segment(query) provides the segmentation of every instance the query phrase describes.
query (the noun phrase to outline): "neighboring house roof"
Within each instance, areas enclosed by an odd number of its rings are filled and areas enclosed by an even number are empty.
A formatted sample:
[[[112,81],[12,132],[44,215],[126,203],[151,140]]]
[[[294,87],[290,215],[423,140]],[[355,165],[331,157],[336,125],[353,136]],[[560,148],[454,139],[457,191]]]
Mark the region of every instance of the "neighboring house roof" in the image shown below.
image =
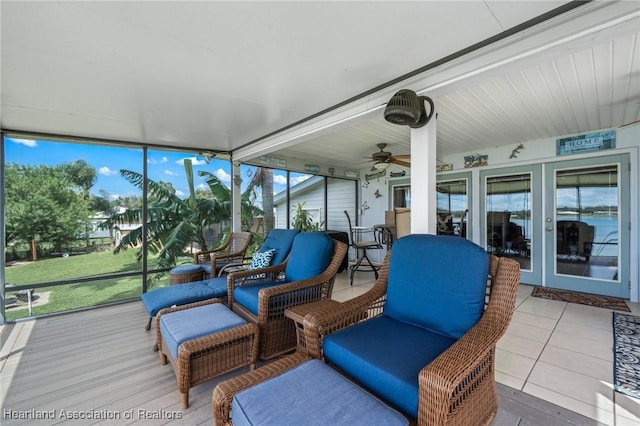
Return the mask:
[[[324,181],[324,176],[312,176],[312,177],[301,182],[295,185],[290,187],[289,192],[290,197],[299,196],[313,189],[319,185]],[[286,202],[287,198],[287,190],[281,192],[274,195],[274,206],[277,206],[281,204]]]

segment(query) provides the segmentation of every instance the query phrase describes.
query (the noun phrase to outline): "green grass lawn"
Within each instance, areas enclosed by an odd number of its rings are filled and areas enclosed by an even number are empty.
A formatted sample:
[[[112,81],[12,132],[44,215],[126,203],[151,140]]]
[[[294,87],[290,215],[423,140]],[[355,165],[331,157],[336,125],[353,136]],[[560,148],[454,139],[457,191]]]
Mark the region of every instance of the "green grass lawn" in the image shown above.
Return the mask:
[[[141,272],[141,265],[135,259],[135,250],[128,250],[115,255],[110,252],[100,252],[64,257],[51,258],[5,267],[5,280],[6,284],[25,285],[36,283],[49,282],[120,272]],[[142,275],[133,277],[111,278],[90,282],[55,286],[36,289],[34,293],[34,304],[32,312],[34,316],[108,303],[138,297],[142,292]],[[7,309],[5,313],[7,321],[29,316],[26,304],[24,308],[16,309]],[[150,288],[160,287],[168,284],[168,272],[150,282]],[[7,292],[8,298],[14,294]],[[39,305],[47,298],[47,303]]]

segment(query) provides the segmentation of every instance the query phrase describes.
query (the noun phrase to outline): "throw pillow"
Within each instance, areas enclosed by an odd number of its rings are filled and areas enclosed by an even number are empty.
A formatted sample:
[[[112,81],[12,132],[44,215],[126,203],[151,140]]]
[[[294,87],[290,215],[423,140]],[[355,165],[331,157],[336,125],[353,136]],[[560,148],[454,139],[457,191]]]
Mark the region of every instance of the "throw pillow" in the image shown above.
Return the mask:
[[[275,249],[271,249],[264,252],[258,252],[253,254],[251,262],[248,269],[254,269],[263,268],[267,267],[271,265],[271,261],[275,252]]]

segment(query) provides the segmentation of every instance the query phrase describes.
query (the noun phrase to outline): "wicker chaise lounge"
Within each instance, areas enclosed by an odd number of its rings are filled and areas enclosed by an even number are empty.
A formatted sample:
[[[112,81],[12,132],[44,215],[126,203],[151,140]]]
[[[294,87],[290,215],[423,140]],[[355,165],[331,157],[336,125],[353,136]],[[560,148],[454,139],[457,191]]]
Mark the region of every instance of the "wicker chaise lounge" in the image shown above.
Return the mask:
[[[285,400],[292,406],[292,398],[269,398],[268,403],[259,407],[242,405],[242,400],[234,396],[241,392],[259,392],[262,387],[256,385],[298,368],[311,357],[323,360],[367,391],[372,393],[419,425],[489,425],[497,413],[497,395],[494,374],[495,345],[507,328],[513,313],[520,276],[520,265],[512,259],[495,257],[466,239],[452,236],[412,235],[398,240],[386,257],[374,287],[363,295],[336,305],[326,305],[322,311],[305,315],[304,326],[307,354],[299,352],[243,375],[222,382],[215,388],[212,400],[215,424],[230,424],[233,419],[232,404],[239,419],[248,420],[264,416],[266,411],[282,414],[285,423],[288,409],[277,401]],[[295,396],[295,404],[304,404],[314,397],[313,392]],[[308,415],[321,422],[323,412],[313,400],[316,411],[309,410]],[[349,404],[340,400],[334,402],[349,411]],[[460,258],[465,258],[465,268],[450,266],[459,264]]]

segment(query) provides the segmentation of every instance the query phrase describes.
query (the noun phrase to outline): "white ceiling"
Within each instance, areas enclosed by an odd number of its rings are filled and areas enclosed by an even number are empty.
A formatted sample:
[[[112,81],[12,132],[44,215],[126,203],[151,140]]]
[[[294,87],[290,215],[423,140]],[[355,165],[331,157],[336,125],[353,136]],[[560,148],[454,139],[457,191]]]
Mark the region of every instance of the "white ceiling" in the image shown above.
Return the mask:
[[[382,117],[382,107],[396,90],[405,86],[435,99],[437,112],[438,156],[624,125],[640,120],[640,2],[593,2],[398,82],[400,78],[563,5],[566,1],[492,1],[286,2],[148,1],[113,2],[5,1],[1,1],[1,95],[0,125],[4,129],[207,150],[234,151],[234,157],[247,162],[265,153],[340,167],[356,167],[383,141],[394,154],[409,153],[409,128],[388,124]],[[297,126],[290,126],[329,109],[327,113]]]

